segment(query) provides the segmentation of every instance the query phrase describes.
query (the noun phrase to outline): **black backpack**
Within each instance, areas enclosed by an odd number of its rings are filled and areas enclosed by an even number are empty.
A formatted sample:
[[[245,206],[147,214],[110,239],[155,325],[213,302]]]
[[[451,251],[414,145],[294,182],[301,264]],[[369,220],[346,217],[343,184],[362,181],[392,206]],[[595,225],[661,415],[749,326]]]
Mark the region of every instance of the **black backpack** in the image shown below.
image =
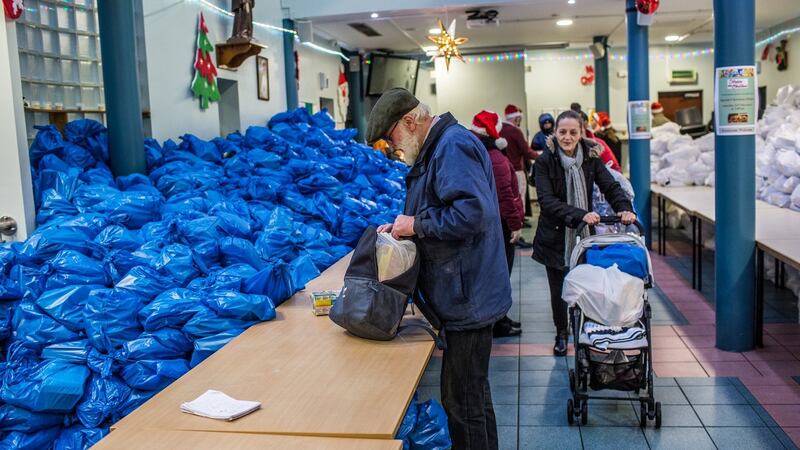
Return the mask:
[[[401,330],[411,327],[419,327],[425,329],[434,339],[438,348],[444,349],[445,345],[442,332],[437,336],[431,327],[416,324],[400,326],[411,296],[415,294],[417,280],[420,268],[419,252],[413,266],[400,276],[382,282],[378,281],[378,268],[376,252],[377,230],[372,226],[365,230],[356,247],[344,279],[344,287],[330,311],[329,316],[332,321],[354,335],[363,338],[374,340],[392,340]],[[430,309],[423,304],[421,308],[425,316],[435,326],[442,328]],[[415,299],[416,304],[420,304],[421,299]]]

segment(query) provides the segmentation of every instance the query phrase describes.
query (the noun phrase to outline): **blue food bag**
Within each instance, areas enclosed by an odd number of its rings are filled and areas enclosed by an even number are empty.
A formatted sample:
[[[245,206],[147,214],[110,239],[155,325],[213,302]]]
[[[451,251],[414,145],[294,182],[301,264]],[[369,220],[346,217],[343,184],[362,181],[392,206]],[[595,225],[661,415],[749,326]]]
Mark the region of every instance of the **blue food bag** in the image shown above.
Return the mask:
[[[0,431],[4,432],[11,431],[18,431],[26,433],[31,433],[45,429],[61,426],[65,421],[65,416],[61,414],[38,413],[22,408],[8,404],[0,405]]]
[[[604,268],[608,268],[616,264],[621,271],[638,278],[643,279],[649,275],[648,266],[648,256],[646,250],[636,245],[624,244],[614,244],[604,247],[594,246],[586,252],[586,263]]]
[[[445,450],[452,448],[452,442],[449,433],[447,416],[444,410],[440,404],[434,400],[429,400],[418,405],[418,414],[416,426],[413,431],[409,434],[410,446],[411,450]]]
[[[129,386],[135,389],[144,390],[161,390],[179,378],[190,370],[190,366],[188,360],[179,359],[175,360],[152,360],[138,361],[125,367],[122,372],[122,377]]]
[[[57,439],[61,432],[61,427],[56,427],[39,431],[29,434],[17,431],[12,432],[5,436],[0,443],[0,450],[39,450],[51,448],[53,442]]]
[[[22,366],[11,369],[5,374],[3,386],[0,390],[0,398],[9,404],[37,412],[71,412],[84,393],[84,386],[89,374],[89,369],[85,366],[72,364],[57,360],[43,362],[32,366]]]
[[[108,428],[87,428],[80,425],[74,425],[63,430],[54,444],[53,450],[84,450],[93,446],[109,433]]]
[[[193,368],[239,335],[244,332],[244,329],[236,329],[225,331],[219,334],[199,339],[194,342],[194,350],[190,363]]]
[[[123,406],[132,390],[120,379],[116,376],[104,377],[95,374],[93,375],[86,393],[79,403],[77,407],[76,413],[79,420],[85,427],[91,428],[95,428],[99,426]]]

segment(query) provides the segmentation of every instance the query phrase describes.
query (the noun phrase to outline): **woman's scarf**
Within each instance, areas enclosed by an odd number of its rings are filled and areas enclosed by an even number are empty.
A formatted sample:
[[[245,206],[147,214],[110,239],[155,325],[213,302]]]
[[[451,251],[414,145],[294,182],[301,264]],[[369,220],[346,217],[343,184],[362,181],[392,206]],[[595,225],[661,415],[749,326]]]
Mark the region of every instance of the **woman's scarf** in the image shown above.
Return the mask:
[[[584,152],[580,142],[576,148],[574,157],[568,157],[559,146],[557,150],[561,165],[565,172],[566,177],[567,195],[567,202],[569,205],[582,210],[588,210],[588,198],[584,173],[582,169],[584,158]],[[570,257],[575,245],[576,233],[576,229],[565,226],[565,252],[564,256],[565,266],[569,265]],[[584,228],[581,238],[588,237],[589,233],[588,228]]]

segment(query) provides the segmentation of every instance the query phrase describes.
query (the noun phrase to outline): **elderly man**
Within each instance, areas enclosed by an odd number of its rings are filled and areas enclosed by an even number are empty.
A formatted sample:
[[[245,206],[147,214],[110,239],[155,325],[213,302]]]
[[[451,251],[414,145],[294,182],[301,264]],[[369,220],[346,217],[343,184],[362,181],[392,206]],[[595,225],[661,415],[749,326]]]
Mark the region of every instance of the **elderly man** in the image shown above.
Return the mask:
[[[481,142],[449,113],[432,117],[429,108],[404,89],[390,89],[383,94],[372,110],[367,129],[368,143],[383,138],[405,153],[405,161],[411,168],[406,180],[407,194],[404,214],[397,217],[393,224],[382,226],[379,231],[392,233],[395,238],[414,238],[423,262],[417,286],[421,295],[437,315],[445,332],[447,348],[444,352],[441,376],[442,401],[448,416],[453,448],[461,450],[498,449],[496,424],[488,379],[493,324],[505,316],[511,305],[511,294],[497,196],[490,157]]]

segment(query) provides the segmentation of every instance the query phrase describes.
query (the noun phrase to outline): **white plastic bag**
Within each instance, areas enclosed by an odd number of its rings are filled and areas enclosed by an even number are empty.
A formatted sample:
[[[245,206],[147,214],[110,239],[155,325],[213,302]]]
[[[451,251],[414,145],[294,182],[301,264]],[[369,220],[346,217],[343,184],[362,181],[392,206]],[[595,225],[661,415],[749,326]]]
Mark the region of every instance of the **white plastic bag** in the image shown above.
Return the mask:
[[[797,175],[800,175],[800,156],[793,150],[782,150],[777,152],[776,151],[775,164],[782,175],[789,177]]]
[[[587,264],[583,264],[576,267],[569,272],[564,281],[562,298],[570,306],[578,305],[588,317],[597,322],[607,326],[629,326],[635,324],[641,316],[643,311],[643,304],[644,284],[642,280],[620,271],[616,264],[609,268],[603,268]]]
[[[378,264],[378,277],[379,281],[391,280],[404,273],[412,267],[416,259],[416,246],[412,240],[396,240],[388,233],[378,233],[376,244],[376,253]]]

